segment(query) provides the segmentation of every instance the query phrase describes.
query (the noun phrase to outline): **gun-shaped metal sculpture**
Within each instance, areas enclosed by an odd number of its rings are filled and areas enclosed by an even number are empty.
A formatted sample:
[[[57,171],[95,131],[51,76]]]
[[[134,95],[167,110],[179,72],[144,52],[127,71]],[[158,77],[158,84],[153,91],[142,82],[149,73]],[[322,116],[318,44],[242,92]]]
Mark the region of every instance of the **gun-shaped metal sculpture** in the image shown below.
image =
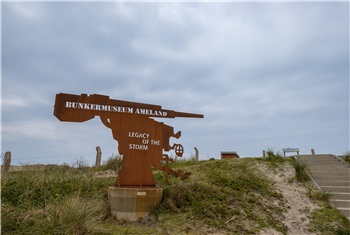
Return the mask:
[[[167,164],[173,160],[166,154],[162,151],[168,152],[174,149],[177,156],[181,157],[183,154],[183,146],[180,144],[175,144],[171,146],[169,140],[171,137],[180,138],[181,132],[174,133],[174,128],[163,123],[155,121],[153,118],[173,118],[178,117],[199,118],[203,118],[203,115],[197,114],[178,112],[171,110],[164,110],[161,106],[125,101],[111,99],[107,96],[95,94],[91,95],[74,95],[61,93],[56,95],[54,114],[60,121],[79,122],[84,122],[93,118],[99,116],[103,124],[112,130],[113,138],[118,141],[118,151],[123,157],[122,164],[115,186],[120,187],[154,187],[155,183],[152,171],[152,166],[166,173],[166,181],[168,180],[168,173],[185,180],[191,173],[185,173],[180,170],[176,171],[172,170]],[[165,162],[164,166],[161,164]]]

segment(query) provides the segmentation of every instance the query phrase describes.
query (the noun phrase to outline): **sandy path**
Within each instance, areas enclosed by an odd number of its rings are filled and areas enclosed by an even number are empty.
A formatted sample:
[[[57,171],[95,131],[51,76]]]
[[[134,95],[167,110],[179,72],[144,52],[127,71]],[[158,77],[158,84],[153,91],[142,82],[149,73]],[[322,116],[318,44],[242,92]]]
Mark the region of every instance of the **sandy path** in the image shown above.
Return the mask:
[[[317,235],[308,231],[307,226],[309,222],[308,218],[311,212],[319,207],[311,201],[307,195],[306,188],[301,184],[297,182],[291,180],[295,175],[295,171],[293,167],[286,161],[283,166],[279,168],[275,169],[270,168],[266,165],[262,166],[261,171],[269,178],[274,182],[277,189],[283,196],[285,200],[285,204],[286,212],[284,213],[285,217],[283,222],[288,228],[287,234],[294,235]],[[269,229],[261,232],[260,234],[272,234],[276,235],[282,233]]]

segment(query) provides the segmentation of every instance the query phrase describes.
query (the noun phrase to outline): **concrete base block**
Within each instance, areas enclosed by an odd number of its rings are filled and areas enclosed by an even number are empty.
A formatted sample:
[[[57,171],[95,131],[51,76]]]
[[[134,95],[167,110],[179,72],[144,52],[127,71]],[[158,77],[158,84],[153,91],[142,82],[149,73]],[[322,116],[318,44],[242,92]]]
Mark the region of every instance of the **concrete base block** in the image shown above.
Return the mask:
[[[161,201],[163,194],[163,189],[154,187],[146,188],[129,188],[109,187],[108,192],[108,197],[111,208],[111,214],[118,219],[125,219],[131,221],[135,221],[139,218],[144,217],[149,215],[150,210],[158,205]]]

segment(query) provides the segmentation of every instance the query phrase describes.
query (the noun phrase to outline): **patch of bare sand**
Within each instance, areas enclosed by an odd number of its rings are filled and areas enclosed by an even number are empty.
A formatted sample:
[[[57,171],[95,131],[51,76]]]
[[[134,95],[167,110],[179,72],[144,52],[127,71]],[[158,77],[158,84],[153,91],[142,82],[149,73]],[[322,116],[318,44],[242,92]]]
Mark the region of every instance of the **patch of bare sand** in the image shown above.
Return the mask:
[[[309,223],[309,216],[312,211],[319,208],[307,195],[307,191],[305,187],[301,184],[297,182],[290,180],[295,177],[295,171],[293,167],[286,161],[283,166],[279,168],[273,169],[266,165],[262,165],[261,173],[263,173],[274,182],[276,189],[284,196],[286,212],[284,212],[285,217],[283,222],[288,228],[287,234],[292,235],[314,235],[315,233],[309,232],[307,226]],[[258,234],[263,235],[271,234],[276,235],[283,234],[279,232],[272,229],[265,229]]]
[[[99,171],[95,173],[94,177],[97,178],[111,178],[109,177],[116,178],[117,176],[117,171],[113,170],[106,170],[104,171]]]

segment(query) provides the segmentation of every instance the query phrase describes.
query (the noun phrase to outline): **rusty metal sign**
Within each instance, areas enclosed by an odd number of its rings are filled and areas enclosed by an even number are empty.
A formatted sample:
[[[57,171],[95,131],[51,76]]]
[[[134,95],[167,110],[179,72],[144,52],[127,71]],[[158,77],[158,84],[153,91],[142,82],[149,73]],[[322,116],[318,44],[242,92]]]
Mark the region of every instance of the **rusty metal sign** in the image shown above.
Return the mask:
[[[118,143],[118,153],[123,156],[122,165],[115,184],[116,187],[154,187],[155,183],[152,171],[152,166],[165,172],[167,182],[168,174],[171,174],[182,179],[187,179],[190,173],[179,170],[175,171],[169,167],[169,162],[174,162],[166,152],[173,150],[179,158],[183,155],[184,150],[182,144],[176,144],[170,145],[170,138],[173,137],[177,139],[181,137],[181,132],[175,133],[173,127],[164,124],[153,119],[154,118],[173,118],[177,117],[196,118],[204,118],[201,114],[186,113],[163,109],[160,105],[155,105],[110,99],[109,96],[96,94],[90,95],[85,94],[77,95],[58,93],[56,97],[54,110],[54,114],[60,121],[77,122],[84,122],[98,116],[106,127],[111,129],[113,137]]]

